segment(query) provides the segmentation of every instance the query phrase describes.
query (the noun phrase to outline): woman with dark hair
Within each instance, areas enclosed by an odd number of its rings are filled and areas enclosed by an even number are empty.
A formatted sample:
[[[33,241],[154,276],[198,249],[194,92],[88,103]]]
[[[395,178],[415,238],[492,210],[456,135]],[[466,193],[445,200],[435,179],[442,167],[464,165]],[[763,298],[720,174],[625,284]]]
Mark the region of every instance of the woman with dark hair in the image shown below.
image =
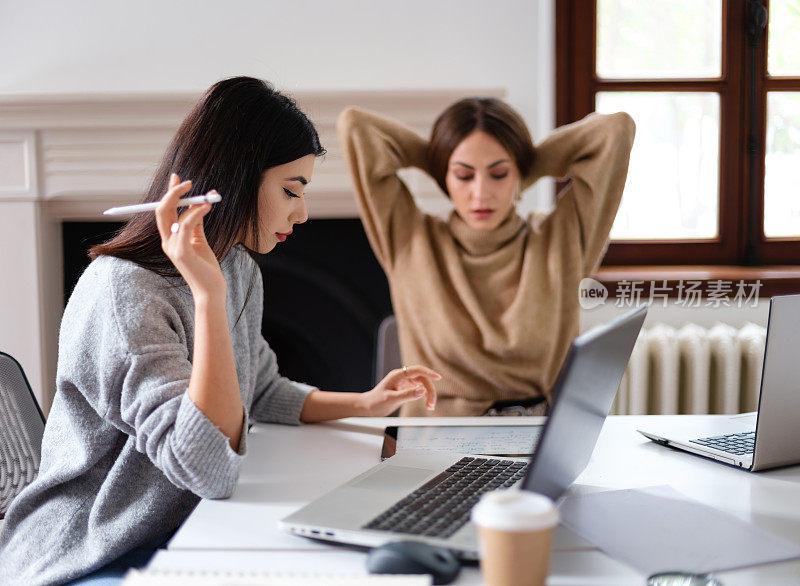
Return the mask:
[[[241,77],[217,82],[203,97],[180,126],[144,201],[161,201],[156,212],[137,215],[112,240],[91,250],[92,262],[81,277],[65,309],[60,332],[57,390],[45,430],[39,476],[13,501],[0,534],[0,584],[116,583],[128,567],[141,566],[164,543],[202,498],[226,498],[233,492],[245,450],[248,419],[292,424],[358,415],[387,415],[405,401],[422,399],[432,407],[436,398],[430,380],[439,377],[427,368],[415,366],[392,372],[372,390],[364,393],[330,393],[279,377],[274,354],[261,335],[263,289],[258,270],[247,249],[266,254],[307,218],[303,190],[310,180],[315,159],[324,152],[313,125],[291,100],[259,80]],[[191,191],[220,190],[222,202],[192,206],[179,214],[178,199]]]
[[[350,169],[366,233],[389,282],[403,362],[427,364],[444,377],[437,385],[438,401],[434,412],[409,403],[402,406],[401,415],[464,416],[507,413],[536,415],[545,413],[550,391],[570,343],[579,330],[579,282],[594,272],[600,263],[622,194],[636,126],[628,114],[594,115],[559,129],[535,148],[523,119],[510,106],[494,98],[466,98],[448,107],[435,122],[429,141],[396,121],[353,108],[345,110],[338,120],[339,137]],[[397,171],[414,166],[432,175],[455,208],[446,221],[421,212]],[[514,207],[522,191],[544,176],[571,178],[550,213],[521,218]]]

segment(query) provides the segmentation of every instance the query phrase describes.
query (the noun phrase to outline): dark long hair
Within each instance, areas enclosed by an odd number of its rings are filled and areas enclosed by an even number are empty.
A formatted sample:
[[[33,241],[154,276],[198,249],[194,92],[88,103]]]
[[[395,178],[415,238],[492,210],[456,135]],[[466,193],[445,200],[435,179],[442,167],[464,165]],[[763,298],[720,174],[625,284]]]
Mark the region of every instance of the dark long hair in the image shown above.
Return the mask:
[[[203,194],[215,188],[222,196],[222,201],[214,205],[204,219],[204,229],[209,245],[220,261],[243,234],[249,235],[257,249],[260,221],[259,216],[258,195],[263,173],[269,168],[290,162],[310,154],[317,156],[325,153],[314,126],[293,100],[277,91],[267,82],[249,77],[235,77],[215,83],[192,109],[180,126],[165,154],[142,202],[159,201],[167,190],[170,173],[176,173],[184,180],[193,180],[191,194]],[[177,276],[178,272],[164,253],[153,213],[142,213],[131,218],[111,240],[90,249],[89,256],[93,259],[101,255],[108,255],[132,261],[163,276]]]
[[[446,176],[450,158],[455,149],[468,135],[477,130],[485,132],[496,139],[509,153],[513,158],[521,176],[525,177],[533,167],[536,155],[529,130],[521,116],[510,106],[501,100],[490,97],[472,97],[460,100],[450,106],[438,116],[433,127],[427,153],[428,166],[432,176],[437,182],[444,193],[449,195],[446,185]]]

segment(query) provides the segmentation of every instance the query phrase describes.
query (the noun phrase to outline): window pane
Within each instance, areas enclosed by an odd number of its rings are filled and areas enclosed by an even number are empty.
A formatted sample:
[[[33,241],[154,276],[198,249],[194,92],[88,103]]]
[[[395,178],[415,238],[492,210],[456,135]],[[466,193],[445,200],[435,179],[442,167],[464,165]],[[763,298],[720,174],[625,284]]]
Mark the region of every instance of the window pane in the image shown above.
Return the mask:
[[[800,92],[769,92],[767,98],[767,124],[764,199],[764,232],[767,237],[800,237],[800,176],[798,172],[798,161],[800,161]]]
[[[768,61],[768,71],[771,76],[800,76],[800,53],[798,49],[800,45],[800,0],[772,0],[769,4]]]
[[[722,0],[677,0],[655,3],[638,0],[597,0],[597,75],[605,79],[651,78],[715,78],[721,75]]]
[[[634,118],[637,128],[626,185],[620,209],[611,232],[612,239],[696,239],[715,238],[718,233],[718,192],[720,123],[718,94],[701,92],[601,92],[596,95],[597,112],[626,111]]]

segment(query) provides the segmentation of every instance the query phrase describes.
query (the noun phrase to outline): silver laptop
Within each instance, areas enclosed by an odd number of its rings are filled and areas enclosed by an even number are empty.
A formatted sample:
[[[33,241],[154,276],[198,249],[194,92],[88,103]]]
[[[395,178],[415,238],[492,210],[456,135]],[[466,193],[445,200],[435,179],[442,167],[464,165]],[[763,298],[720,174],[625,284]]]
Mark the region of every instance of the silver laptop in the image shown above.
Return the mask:
[[[530,457],[525,459],[471,456],[442,452],[415,450],[402,451],[309,504],[281,521],[281,527],[294,534],[324,540],[366,546],[377,546],[390,541],[412,539],[449,548],[465,558],[477,558],[477,534],[469,519],[470,510],[482,493],[489,490],[515,487],[544,494],[555,500],[559,499],[587,465],[619,385],[646,314],[645,305],[605,325],[579,336],[572,344],[553,388],[551,412]]]
[[[754,471],[800,463],[800,369],[800,295],[774,296],[770,302],[765,351],[757,412],[735,416],[721,416],[705,422],[674,420],[664,424],[648,424],[646,430],[639,430],[643,435],[660,444],[689,452],[731,465]]]

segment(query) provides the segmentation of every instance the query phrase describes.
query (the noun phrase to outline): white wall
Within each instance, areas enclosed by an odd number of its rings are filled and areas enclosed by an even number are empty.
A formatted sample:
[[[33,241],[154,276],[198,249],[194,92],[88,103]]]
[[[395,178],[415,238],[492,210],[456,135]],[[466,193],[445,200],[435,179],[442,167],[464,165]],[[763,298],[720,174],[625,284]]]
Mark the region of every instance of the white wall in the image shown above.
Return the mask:
[[[0,0],[0,94],[201,91],[218,79],[237,74],[249,74],[269,79],[285,90],[399,89],[408,88],[506,88],[509,101],[522,112],[538,137],[551,127],[554,84],[552,77],[553,0],[408,0],[398,1],[372,0],[281,0],[138,0],[132,3],[103,0],[56,1]]]
[[[523,114],[537,142],[554,127],[554,0],[331,0],[139,0],[132,2],[101,0],[0,0],[0,94],[44,94],[200,92],[222,77],[245,74],[268,79],[284,90],[363,90],[481,88],[506,90],[506,100]],[[519,212],[550,206],[554,194],[551,182],[541,182],[527,193]]]

